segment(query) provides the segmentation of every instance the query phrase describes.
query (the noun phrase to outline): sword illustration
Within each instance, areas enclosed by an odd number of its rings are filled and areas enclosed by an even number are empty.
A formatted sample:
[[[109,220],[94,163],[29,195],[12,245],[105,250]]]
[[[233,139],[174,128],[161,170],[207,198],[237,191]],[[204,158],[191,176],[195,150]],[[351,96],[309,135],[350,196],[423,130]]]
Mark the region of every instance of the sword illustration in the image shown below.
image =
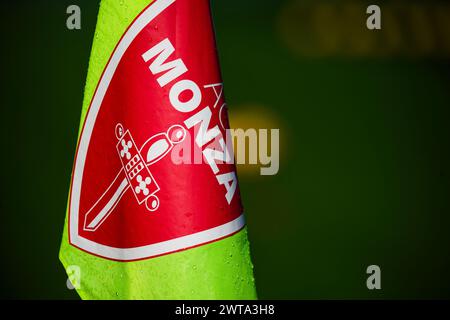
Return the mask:
[[[186,130],[180,125],[173,125],[166,132],[157,134],[150,138],[138,149],[129,130],[125,130],[121,124],[117,124],[116,129],[116,136],[118,140],[116,147],[119,157],[121,161],[122,167],[112,182],[102,195],[88,211],[85,216],[84,230],[89,231],[95,231],[108,217],[112,213],[122,197],[128,189],[131,189],[139,205],[145,204],[148,211],[156,211],[159,207],[159,198],[155,195],[160,189],[151,172],[149,167],[163,158],[173,149],[174,145],[182,142],[186,135]]]

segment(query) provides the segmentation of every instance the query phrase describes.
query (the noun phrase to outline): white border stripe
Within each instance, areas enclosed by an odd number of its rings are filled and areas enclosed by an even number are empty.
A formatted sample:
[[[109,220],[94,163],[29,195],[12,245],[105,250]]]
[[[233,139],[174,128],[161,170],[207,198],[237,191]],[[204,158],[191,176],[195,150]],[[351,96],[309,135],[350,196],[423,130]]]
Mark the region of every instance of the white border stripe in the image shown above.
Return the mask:
[[[127,49],[135,38],[151,21],[177,0],[156,0],[137,18],[124,35],[118,44],[101,78],[97,89],[95,93],[85,121],[83,130],[80,139],[76,160],[71,191],[70,212],[70,239],[72,244],[84,250],[103,257],[118,260],[136,260],[150,257],[181,250],[219,239],[236,232],[243,228],[245,224],[245,220],[243,214],[234,220],[225,224],[208,230],[166,241],[155,244],[133,248],[117,248],[99,244],[82,237],[78,233],[79,219],[78,219],[80,195],[85,162],[90,139],[101,104],[118,65]]]
[[[216,240],[227,236],[238,231],[244,227],[245,223],[244,215],[242,213],[239,217],[232,221],[220,226],[207,230],[193,234],[158,243],[140,247],[124,249],[111,247],[99,244],[96,243],[81,237],[79,237],[77,245],[89,251],[111,259],[126,261],[131,260],[136,260],[161,255],[167,253],[178,251]]]

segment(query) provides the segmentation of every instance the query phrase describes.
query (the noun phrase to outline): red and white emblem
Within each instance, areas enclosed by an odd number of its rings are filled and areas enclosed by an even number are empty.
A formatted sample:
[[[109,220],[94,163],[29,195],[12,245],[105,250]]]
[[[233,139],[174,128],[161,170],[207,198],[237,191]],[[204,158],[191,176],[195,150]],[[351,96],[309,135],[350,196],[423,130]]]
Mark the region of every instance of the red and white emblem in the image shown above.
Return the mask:
[[[234,164],[219,162],[220,154],[227,154],[227,148],[223,143],[228,123],[215,47],[208,0],[155,0],[133,21],[117,45],[100,79],[88,110],[78,144],[72,178],[69,206],[69,240],[71,244],[87,252],[110,259],[124,261],[143,259],[181,250],[217,240],[239,231],[244,224]],[[177,146],[200,152],[206,159],[200,164],[174,163],[170,153]]]

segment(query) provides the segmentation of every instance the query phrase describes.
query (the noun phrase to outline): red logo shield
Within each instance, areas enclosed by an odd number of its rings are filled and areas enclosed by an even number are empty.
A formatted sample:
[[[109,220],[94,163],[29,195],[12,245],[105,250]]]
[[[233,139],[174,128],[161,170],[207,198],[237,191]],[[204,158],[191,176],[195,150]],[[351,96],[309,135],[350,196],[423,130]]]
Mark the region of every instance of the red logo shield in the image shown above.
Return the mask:
[[[224,143],[228,125],[208,0],[156,0],[135,19],[121,38],[103,72],[91,102],[78,143],[72,179],[69,207],[69,240],[71,244],[87,252],[110,259],[124,261],[143,259],[181,250],[217,240],[239,231],[244,223],[234,164],[221,161],[221,155],[228,155],[229,147]],[[200,164],[174,161],[172,155],[175,149],[192,150],[193,154],[201,154],[203,160]]]

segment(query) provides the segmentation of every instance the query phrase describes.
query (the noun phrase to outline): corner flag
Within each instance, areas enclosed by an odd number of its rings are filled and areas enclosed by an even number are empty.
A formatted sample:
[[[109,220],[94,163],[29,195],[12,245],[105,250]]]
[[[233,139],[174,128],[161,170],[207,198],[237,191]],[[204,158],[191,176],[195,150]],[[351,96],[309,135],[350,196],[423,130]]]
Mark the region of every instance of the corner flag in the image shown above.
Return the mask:
[[[235,167],[226,137],[229,126],[208,0],[102,0],[91,55],[84,97],[78,141],[71,181],[67,211],[59,259],[67,269],[74,266],[79,270],[76,289],[82,299],[256,299],[250,254]],[[199,154],[202,161],[190,161]]]

